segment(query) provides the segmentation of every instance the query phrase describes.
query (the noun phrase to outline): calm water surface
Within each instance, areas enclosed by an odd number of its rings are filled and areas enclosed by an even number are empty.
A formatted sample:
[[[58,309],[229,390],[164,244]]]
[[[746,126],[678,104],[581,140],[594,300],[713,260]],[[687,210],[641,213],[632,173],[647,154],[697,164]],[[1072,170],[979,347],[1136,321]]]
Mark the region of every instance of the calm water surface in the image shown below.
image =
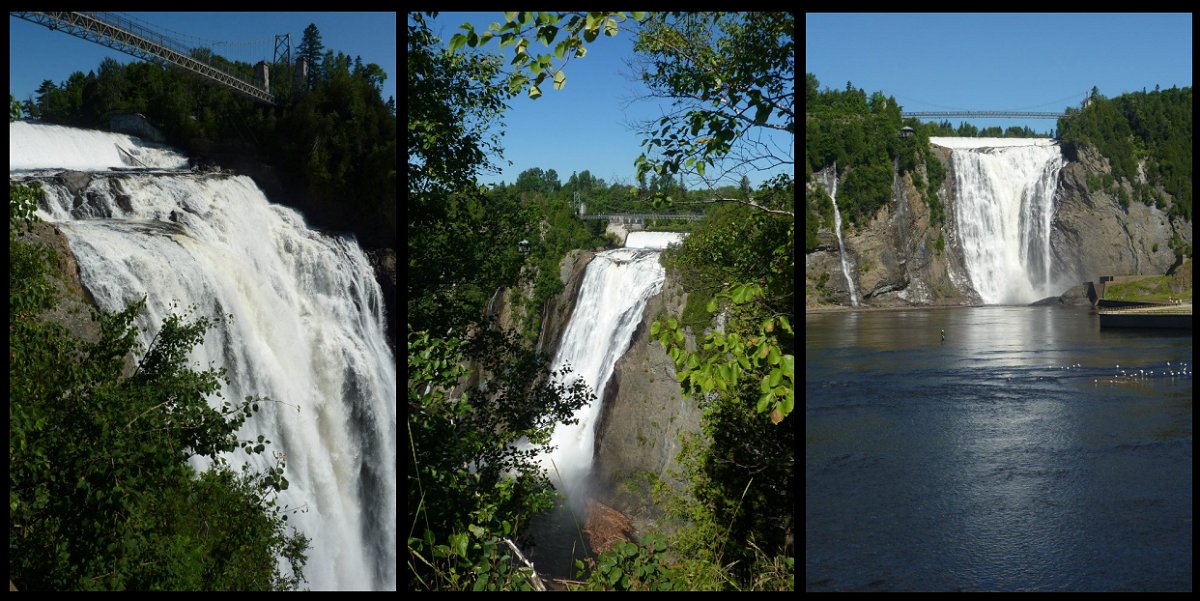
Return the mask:
[[[1163,374],[1192,364],[1191,334],[1099,330],[1097,318],[1084,310],[1044,307],[983,307],[811,315],[806,317],[806,590],[1192,590],[1192,376]]]

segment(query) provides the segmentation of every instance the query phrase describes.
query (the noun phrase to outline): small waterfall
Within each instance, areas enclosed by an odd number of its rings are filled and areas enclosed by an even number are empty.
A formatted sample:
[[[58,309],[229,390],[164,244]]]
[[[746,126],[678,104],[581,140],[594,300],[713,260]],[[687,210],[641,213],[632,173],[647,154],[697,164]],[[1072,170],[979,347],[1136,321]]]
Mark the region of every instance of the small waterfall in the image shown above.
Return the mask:
[[[835,213],[835,232],[839,246],[839,254],[843,273],[847,282],[848,288],[850,292],[852,306],[857,307],[858,303],[857,294],[854,282],[850,275],[841,230],[842,221],[836,199],[838,178],[835,163],[833,166],[833,180],[831,196]]]
[[[985,304],[1025,304],[1056,294],[1050,245],[1050,236],[1058,174],[1063,165],[1061,148],[1048,139],[982,138],[931,138],[931,143],[951,148],[958,193],[954,213],[965,266],[972,284]]]

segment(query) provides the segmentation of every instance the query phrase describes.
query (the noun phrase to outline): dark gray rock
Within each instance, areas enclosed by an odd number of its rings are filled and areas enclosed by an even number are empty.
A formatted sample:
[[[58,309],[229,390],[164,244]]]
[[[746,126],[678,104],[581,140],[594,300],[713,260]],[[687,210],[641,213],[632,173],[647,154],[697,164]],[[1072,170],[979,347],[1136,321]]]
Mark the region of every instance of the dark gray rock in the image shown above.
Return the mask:
[[[659,517],[660,511],[653,503],[642,476],[648,474],[678,489],[683,483],[671,474],[680,470],[675,458],[680,449],[680,434],[700,432],[700,410],[695,399],[683,397],[676,375],[674,363],[659,342],[649,337],[650,325],[663,311],[678,315],[686,304],[686,296],[679,285],[669,277],[662,292],[648,301],[641,323],[635,332],[628,350],[617,363],[606,390],[601,418],[596,428],[594,474],[601,487],[596,496],[629,516],[640,531]],[[694,349],[694,337],[689,333],[686,344]]]

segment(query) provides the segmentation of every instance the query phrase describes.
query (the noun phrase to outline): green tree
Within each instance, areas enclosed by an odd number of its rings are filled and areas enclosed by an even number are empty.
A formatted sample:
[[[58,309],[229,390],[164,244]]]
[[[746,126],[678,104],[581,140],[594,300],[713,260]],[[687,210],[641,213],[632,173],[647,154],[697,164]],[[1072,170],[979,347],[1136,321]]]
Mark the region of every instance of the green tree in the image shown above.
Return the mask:
[[[322,60],[324,48],[319,31],[314,22],[309,24],[305,29],[302,35],[302,39],[297,49],[298,57],[303,59],[307,62],[308,68],[307,88],[311,90],[316,87],[322,67]]]
[[[408,339],[409,380],[408,384],[410,449],[408,494],[409,522],[415,535],[408,539],[409,587],[414,590],[481,590],[490,583],[516,588],[510,566],[497,560],[496,546],[501,537],[516,537],[534,514],[552,507],[555,494],[545,473],[532,459],[546,449],[555,423],[570,423],[574,411],[595,398],[581,378],[569,386],[563,385],[565,371],[547,379],[545,358],[529,351],[513,336],[486,328],[473,342],[459,337],[434,338],[426,332],[410,332]],[[488,380],[487,391],[450,392],[466,373],[465,362],[471,357]]]

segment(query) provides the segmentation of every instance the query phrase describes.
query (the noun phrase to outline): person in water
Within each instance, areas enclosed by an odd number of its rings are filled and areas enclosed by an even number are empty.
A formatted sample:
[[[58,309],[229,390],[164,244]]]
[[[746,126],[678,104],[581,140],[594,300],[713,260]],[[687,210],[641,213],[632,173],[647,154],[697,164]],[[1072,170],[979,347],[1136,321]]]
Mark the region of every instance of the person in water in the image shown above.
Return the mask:
[[[941,341],[944,342],[945,340],[945,333],[943,328],[941,331]]]

